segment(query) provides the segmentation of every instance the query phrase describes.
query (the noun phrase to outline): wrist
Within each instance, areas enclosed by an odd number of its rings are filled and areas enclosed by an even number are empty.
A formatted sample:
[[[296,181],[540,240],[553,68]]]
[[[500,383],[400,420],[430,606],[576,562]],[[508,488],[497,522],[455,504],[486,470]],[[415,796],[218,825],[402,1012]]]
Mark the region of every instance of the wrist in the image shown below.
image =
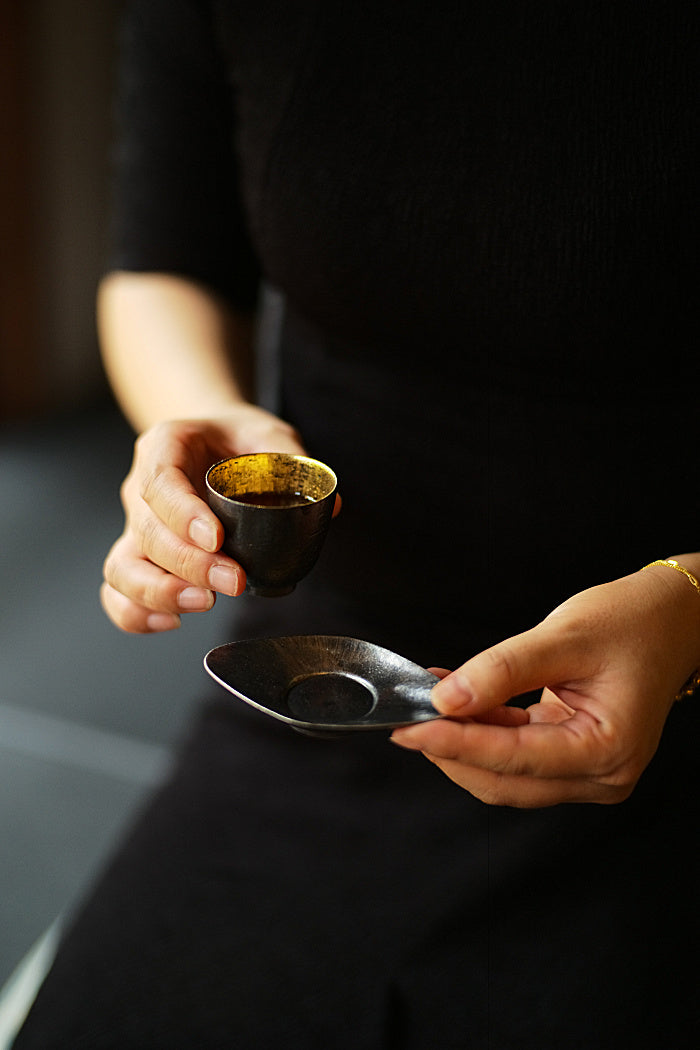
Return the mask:
[[[656,560],[643,567],[641,571],[646,577],[655,576],[659,588],[663,587],[672,602],[678,622],[677,635],[678,639],[686,639],[687,645],[681,647],[684,651],[683,662],[692,667],[675,699],[682,699],[696,692],[700,687],[700,555],[696,552]]]
[[[700,552],[687,552],[689,553],[671,554],[666,560],[677,562],[680,566],[684,568],[694,576],[696,580],[700,582]]]

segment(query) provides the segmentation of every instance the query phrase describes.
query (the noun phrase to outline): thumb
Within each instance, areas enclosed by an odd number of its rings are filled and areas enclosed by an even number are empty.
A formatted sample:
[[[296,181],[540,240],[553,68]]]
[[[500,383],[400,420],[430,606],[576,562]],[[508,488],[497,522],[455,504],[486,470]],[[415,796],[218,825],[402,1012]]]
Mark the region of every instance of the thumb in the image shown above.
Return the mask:
[[[445,716],[473,717],[505,703],[515,696],[547,686],[554,686],[568,677],[571,671],[570,653],[564,644],[560,633],[553,629],[550,623],[545,621],[534,628],[505,640],[473,657],[435,685],[431,694],[431,701],[438,711]]]

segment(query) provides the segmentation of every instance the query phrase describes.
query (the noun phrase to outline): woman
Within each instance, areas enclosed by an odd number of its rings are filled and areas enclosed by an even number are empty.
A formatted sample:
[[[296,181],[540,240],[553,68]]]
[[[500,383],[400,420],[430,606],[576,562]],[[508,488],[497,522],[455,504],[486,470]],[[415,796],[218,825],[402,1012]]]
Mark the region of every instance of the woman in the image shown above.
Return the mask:
[[[301,737],[220,696],[204,707],[172,779],[156,797],[72,926],[16,1047],[516,1047],[695,1047],[699,1032],[693,969],[675,963],[697,924],[693,899],[700,872],[689,843],[698,815],[695,699],[673,702],[700,665],[700,496],[691,481],[696,400],[697,158],[693,143],[697,23],[696,7],[613,3],[388,5],[258,4],[135,1],[124,37],[113,268],[100,290],[100,321],[106,365],[116,393],[140,436],[123,492],[126,526],[104,564],[103,608],[119,628],[140,633],[174,629],[182,613],[208,610],[218,594],[237,597],[237,635],[335,633],[367,638],[444,672],[432,695],[445,719],[393,733],[394,748],[372,735],[333,746]],[[309,451],[336,469],[344,502],[318,565],[290,599],[243,598],[244,571],[221,553],[222,528],[201,497],[206,466],[226,455],[262,450]],[[263,282],[282,291],[279,400],[272,412],[249,401],[252,319]]]

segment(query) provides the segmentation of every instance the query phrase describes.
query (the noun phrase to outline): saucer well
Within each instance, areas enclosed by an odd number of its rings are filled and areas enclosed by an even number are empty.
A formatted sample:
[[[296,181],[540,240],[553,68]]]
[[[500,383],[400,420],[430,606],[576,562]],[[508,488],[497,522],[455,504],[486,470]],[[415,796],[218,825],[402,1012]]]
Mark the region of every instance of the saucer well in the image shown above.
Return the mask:
[[[422,667],[384,648],[365,641],[339,636],[302,635],[284,637],[242,640],[219,646],[211,650],[204,659],[205,670],[222,686],[244,702],[302,732],[325,736],[364,730],[387,730],[440,717],[430,701],[430,691],[438,679]]]

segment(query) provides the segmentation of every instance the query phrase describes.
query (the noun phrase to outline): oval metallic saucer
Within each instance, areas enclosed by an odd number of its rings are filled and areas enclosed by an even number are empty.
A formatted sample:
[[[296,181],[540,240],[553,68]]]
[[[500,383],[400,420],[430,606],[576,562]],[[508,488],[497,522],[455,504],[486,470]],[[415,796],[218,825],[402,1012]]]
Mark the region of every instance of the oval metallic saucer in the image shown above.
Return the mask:
[[[302,732],[317,736],[331,736],[354,731],[389,729],[439,718],[439,714],[430,702],[430,691],[438,679],[425,669],[386,649],[365,641],[339,636],[304,635],[236,641],[214,648],[204,658],[205,669],[218,683],[243,701]]]

